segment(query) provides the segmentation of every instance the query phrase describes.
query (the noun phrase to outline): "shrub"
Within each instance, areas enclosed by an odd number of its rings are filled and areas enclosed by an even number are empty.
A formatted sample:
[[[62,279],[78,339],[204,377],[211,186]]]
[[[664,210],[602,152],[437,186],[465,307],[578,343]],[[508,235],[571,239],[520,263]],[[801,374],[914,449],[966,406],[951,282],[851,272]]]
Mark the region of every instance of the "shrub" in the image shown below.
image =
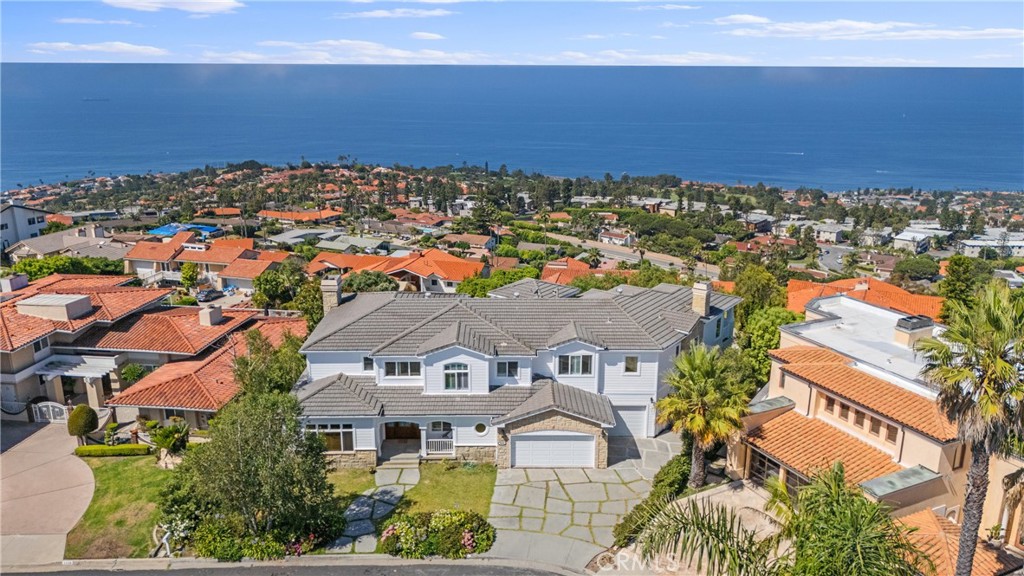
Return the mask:
[[[121,372],[121,378],[123,382],[130,385],[135,383],[142,379],[148,372],[147,370],[137,363],[130,363],[122,367]]]
[[[382,551],[390,555],[408,558],[423,558],[429,556],[440,556],[453,559],[466,557],[469,553],[482,553],[490,549],[495,539],[495,529],[480,515],[472,511],[458,510],[440,510],[433,512],[427,512],[396,517],[390,522],[382,533],[380,541]]]
[[[198,301],[195,297],[191,296],[180,296],[172,301],[172,304],[178,306],[193,306],[198,305]]]
[[[248,538],[242,544],[241,548],[243,556],[255,560],[271,560],[283,558],[286,552],[286,546],[268,535],[263,535],[258,537]]]
[[[98,426],[99,422],[97,413],[89,406],[85,404],[80,404],[74,408],[67,420],[67,426],[69,435],[79,437],[79,444],[85,444],[83,440],[86,435],[94,431]]]
[[[98,445],[80,446],[75,449],[75,455],[83,457],[109,457],[132,456],[141,456],[150,454],[150,446],[143,444],[121,444],[112,446],[104,445]]]
[[[658,472],[653,479],[651,492],[643,501],[639,503],[617,523],[613,530],[616,546],[622,547],[628,545],[646,526],[652,515],[650,511],[666,501],[673,499],[686,491],[691,466],[689,442],[684,440],[681,453],[669,460]]]
[[[226,520],[217,518],[207,520],[201,523],[192,535],[191,540],[192,546],[197,556],[213,558],[222,561],[240,561],[244,556],[242,543],[238,534],[240,530],[233,523]]]
[[[115,435],[116,435],[118,424],[114,422],[110,422],[105,428],[104,437],[104,445],[111,446],[115,445],[116,441]]]

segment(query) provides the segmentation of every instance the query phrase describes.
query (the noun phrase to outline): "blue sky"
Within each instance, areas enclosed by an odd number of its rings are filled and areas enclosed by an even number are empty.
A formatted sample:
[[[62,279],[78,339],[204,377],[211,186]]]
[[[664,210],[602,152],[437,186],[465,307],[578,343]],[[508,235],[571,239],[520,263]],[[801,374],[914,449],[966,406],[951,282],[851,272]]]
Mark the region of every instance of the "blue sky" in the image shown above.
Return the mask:
[[[281,2],[238,0],[118,0],[58,2],[0,2],[3,62],[103,62],[388,64],[680,65],[1024,67],[1024,2],[555,2],[344,2]]]

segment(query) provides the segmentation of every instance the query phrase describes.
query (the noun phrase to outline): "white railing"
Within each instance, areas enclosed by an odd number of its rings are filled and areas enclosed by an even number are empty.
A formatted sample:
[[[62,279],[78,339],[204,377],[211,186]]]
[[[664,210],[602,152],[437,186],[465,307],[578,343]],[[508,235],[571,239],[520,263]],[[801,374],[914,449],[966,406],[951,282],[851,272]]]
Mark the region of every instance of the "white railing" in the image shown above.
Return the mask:
[[[147,275],[139,277],[141,282],[145,285],[154,284],[164,280],[181,282],[181,275],[180,271],[157,271]]]
[[[47,401],[32,405],[34,418],[35,422],[66,422],[68,416],[66,407],[61,404]]]
[[[450,454],[454,453],[454,441],[451,439],[427,439],[427,454]]]

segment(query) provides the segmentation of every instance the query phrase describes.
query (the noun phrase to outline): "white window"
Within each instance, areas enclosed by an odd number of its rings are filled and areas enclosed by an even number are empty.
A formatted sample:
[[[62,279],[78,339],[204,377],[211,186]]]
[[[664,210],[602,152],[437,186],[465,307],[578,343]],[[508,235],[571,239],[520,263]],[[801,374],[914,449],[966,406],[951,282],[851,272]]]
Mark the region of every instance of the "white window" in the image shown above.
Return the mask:
[[[639,356],[626,356],[624,362],[624,373],[629,374],[639,374]]]
[[[592,355],[560,355],[558,358],[558,375],[592,375]]]
[[[354,430],[352,424],[320,424],[316,425],[307,425],[306,430],[320,434],[325,439],[326,449],[329,452],[354,452]]]
[[[370,357],[363,357],[363,371],[373,371],[374,367],[373,359]]]
[[[467,364],[461,363],[452,363],[444,365],[445,390],[469,390],[469,369]]]
[[[421,372],[421,366],[420,362],[400,361],[402,362],[385,362],[385,376],[391,377],[395,376],[399,377],[420,376]]]
[[[34,352],[39,352],[48,347],[49,347],[48,337],[45,337],[40,339],[33,342],[33,346]]]
[[[487,430],[487,425],[481,422],[482,423],[477,423],[474,428],[474,430],[477,434],[482,435],[486,434]]]
[[[517,361],[501,361],[497,363],[497,376],[505,378],[517,378],[519,369]]]
[[[438,421],[431,422],[430,431],[436,433],[442,433],[446,439],[451,437],[452,424],[448,422]]]

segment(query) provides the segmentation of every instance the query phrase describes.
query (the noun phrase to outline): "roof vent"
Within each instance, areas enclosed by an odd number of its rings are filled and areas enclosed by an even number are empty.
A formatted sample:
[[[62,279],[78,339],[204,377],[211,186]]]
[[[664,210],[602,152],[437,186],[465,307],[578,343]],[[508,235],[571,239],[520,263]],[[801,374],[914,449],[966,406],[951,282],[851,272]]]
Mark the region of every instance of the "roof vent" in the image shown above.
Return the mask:
[[[73,294],[40,294],[17,302],[16,306],[19,314],[58,321],[67,321],[79,318],[88,314],[92,311],[92,304],[89,296]]]
[[[518,291],[515,291],[513,294],[513,298],[519,298],[520,294]]]
[[[211,327],[220,324],[223,318],[221,305],[212,305],[208,307],[200,308],[199,313],[199,325]]]
[[[19,290],[28,286],[28,277],[24,274],[15,274],[0,279],[0,292],[12,292]]]
[[[926,316],[918,315],[916,316],[909,316],[901,318],[897,321],[894,333],[894,341],[898,344],[912,349],[919,340],[932,335],[934,324],[933,320]]]

